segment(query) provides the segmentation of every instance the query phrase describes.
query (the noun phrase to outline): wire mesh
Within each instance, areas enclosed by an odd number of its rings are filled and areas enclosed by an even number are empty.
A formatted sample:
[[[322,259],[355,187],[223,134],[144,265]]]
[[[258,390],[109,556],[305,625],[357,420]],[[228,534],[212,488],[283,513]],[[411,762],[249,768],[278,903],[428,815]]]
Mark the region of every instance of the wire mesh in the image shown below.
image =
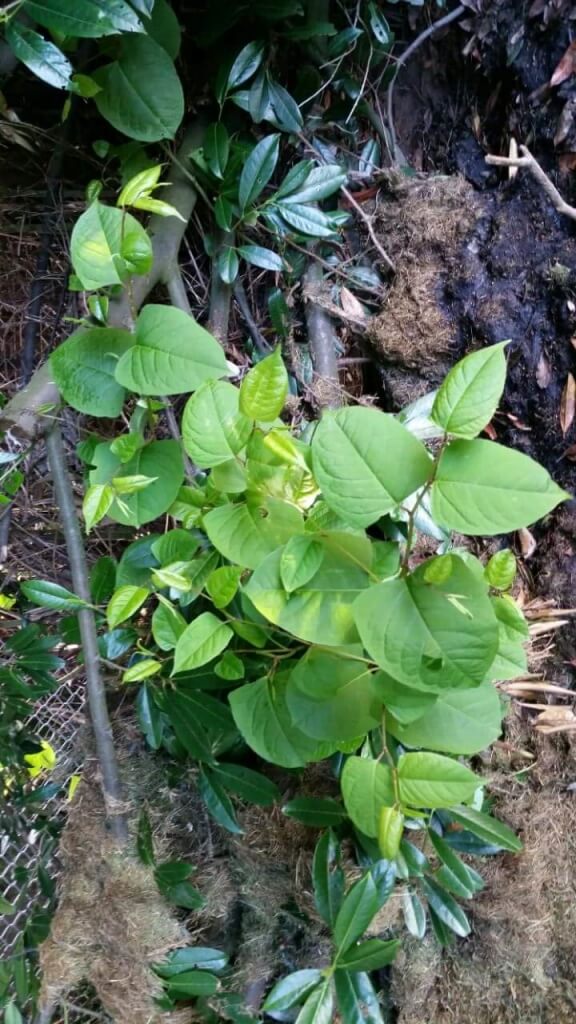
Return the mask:
[[[17,910],[13,915],[0,917],[0,960],[10,957],[23,933],[27,921],[32,913],[47,908],[50,898],[43,893],[37,879],[40,862],[52,879],[57,879],[59,872],[57,856],[53,853],[46,864],[41,853],[41,836],[39,832],[24,826],[14,835],[0,835],[0,890]],[[40,806],[44,816],[56,824],[66,816],[68,780],[81,766],[82,754],[76,739],[84,718],[84,689],[76,678],[67,678],[51,693],[38,702],[33,715],[27,723],[33,733],[49,743],[56,754],[58,779],[61,784],[58,792]]]

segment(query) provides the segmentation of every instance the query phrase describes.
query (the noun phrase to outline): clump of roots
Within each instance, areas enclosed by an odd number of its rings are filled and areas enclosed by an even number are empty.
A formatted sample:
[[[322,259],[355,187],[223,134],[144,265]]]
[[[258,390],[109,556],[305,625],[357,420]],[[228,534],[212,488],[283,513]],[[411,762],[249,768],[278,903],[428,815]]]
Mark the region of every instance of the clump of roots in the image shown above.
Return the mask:
[[[71,992],[87,981],[93,986],[104,1009],[117,1024],[149,1024],[170,1019],[170,1015],[161,1014],[155,1002],[162,990],[160,981],[151,970],[151,963],[160,960],[169,950],[186,942],[187,934],[159,893],[152,869],[140,863],[130,849],[120,848],[107,834],[101,790],[93,773],[87,770],[76,792],[60,847],[63,870],[59,905],[53,920],[50,935],[39,950],[42,982],[39,1004],[42,1009],[53,1008]]]

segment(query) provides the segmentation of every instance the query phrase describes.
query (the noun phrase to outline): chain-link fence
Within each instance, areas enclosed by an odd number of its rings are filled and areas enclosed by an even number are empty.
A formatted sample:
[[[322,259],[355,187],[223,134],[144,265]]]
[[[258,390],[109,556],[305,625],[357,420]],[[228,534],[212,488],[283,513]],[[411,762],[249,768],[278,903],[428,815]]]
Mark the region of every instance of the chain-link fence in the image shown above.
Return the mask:
[[[41,833],[23,826],[19,834],[3,835],[0,830],[0,891],[17,910],[13,915],[0,917],[0,960],[10,957],[32,913],[47,906],[49,899],[38,883],[38,868],[42,866],[54,881],[58,876],[58,861],[53,855],[47,863],[43,863]],[[76,741],[84,716],[84,698],[83,687],[74,677],[61,683],[57,689],[39,701],[28,724],[33,733],[49,743],[54,750],[57,760],[55,772],[59,783],[58,793],[47,800],[41,811],[56,823],[66,815],[68,780],[79,768],[82,754]]]

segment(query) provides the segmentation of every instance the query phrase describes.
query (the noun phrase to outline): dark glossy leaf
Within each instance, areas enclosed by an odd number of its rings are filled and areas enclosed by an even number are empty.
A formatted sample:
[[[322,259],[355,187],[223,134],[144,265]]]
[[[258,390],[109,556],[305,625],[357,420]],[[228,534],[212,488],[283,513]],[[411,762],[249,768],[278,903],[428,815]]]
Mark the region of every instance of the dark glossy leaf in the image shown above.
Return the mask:
[[[248,111],[254,123],[259,124],[265,119],[269,120],[270,113],[273,115],[270,96],[270,82],[268,73],[262,69],[254,80],[250,88],[248,95]]]
[[[334,925],[333,935],[339,954],[346,951],[361,936],[377,913],[386,902],[394,886],[395,874],[394,868],[386,862],[380,861],[355,883],[347,893]]]
[[[470,924],[464,912],[448,892],[429,877],[422,880],[423,891],[428,901],[429,907],[440,920],[444,924],[457,935],[464,937],[470,933]]]
[[[306,969],[291,973],[277,982],[262,1005],[262,1010],[267,1013],[276,1013],[285,1011],[301,1003],[319,983],[323,977],[320,969]]]
[[[424,937],[426,930],[426,911],[420,899],[416,893],[408,889],[404,889],[402,896],[402,906],[405,923],[408,932],[416,938],[421,939]]]
[[[323,919],[329,926],[333,927],[344,897],[344,874],[340,864],[340,845],[333,832],[329,829],[318,841],[314,854],[312,873],[316,906]]]
[[[26,598],[35,605],[59,611],[66,610],[76,610],[85,606],[85,602],[73,593],[60,585],[49,581],[33,580],[21,583],[20,587]]]
[[[110,598],[116,586],[116,580],[117,564],[114,558],[107,556],[101,556],[92,567],[90,574],[90,588],[92,601],[96,604],[102,604],[107,602]]]
[[[234,61],[229,73],[227,83],[227,91],[235,89],[249,80],[255,73],[260,66],[264,57],[265,50],[264,43],[260,41],[255,41],[246,45],[240,52]]]
[[[260,268],[277,272],[282,272],[284,268],[284,264],[282,258],[272,250],[256,245],[244,245],[239,247],[238,252],[248,263]]]
[[[149,582],[151,577],[150,569],[158,567],[158,562],[152,550],[154,545],[161,537],[157,534],[150,534],[131,543],[123,552],[118,565],[116,584],[117,588],[124,585],[143,586]]]
[[[318,827],[335,826],[347,819],[347,813],[344,807],[338,801],[327,798],[314,798],[302,797],[293,799],[283,806],[282,810],[285,815],[311,827]]]
[[[166,899],[175,906],[190,910],[198,910],[205,906],[205,902],[204,898],[201,894],[189,881],[183,881],[167,887],[163,889],[163,893]]]
[[[190,865],[182,861],[173,860],[175,861],[167,861],[158,865],[155,869],[155,876],[157,884],[162,890],[178,884],[189,879],[193,870]]]
[[[58,89],[64,89],[68,87],[73,69],[68,59],[58,48],[55,44],[43,38],[39,33],[12,19],[6,27],[6,39],[15,56],[23,63],[39,78]]]
[[[198,721],[195,711],[195,706],[190,703],[187,698],[178,693],[169,692],[166,694],[165,709],[178,740],[189,754],[195,759],[209,763],[213,760],[210,737],[207,733],[204,725]]]
[[[437,875],[438,880],[442,885],[461,898],[470,899],[474,894],[482,889],[484,884],[479,874],[466,865],[443,839],[435,833],[433,829],[429,829],[428,833],[429,839],[443,865]]]
[[[353,982],[354,975],[347,974],[345,971],[336,971],[334,978],[334,984],[339,1014],[339,1020],[344,1024],[364,1024],[366,1020],[363,1003]]]
[[[331,982],[329,978],[320,985],[309,995],[296,1020],[296,1024],[331,1024],[333,1017],[333,1006],[334,1002]]]
[[[219,275],[223,282],[229,284],[233,284],[238,275],[239,267],[239,258],[236,249],[230,246],[224,246],[218,253],[216,263]]]
[[[278,160],[279,144],[279,135],[271,134],[262,139],[254,148],[246,160],[240,177],[239,188],[239,200],[242,210],[253,204],[273,175]]]
[[[196,971],[193,970],[180,973],[167,980],[166,985],[168,993],[172,998],[179,999],[187,999],[191,997],[201,996],[206,997],[213,995],[218,990],[219,984],[217,977],[205,971]]]
[[[274,116],[266,115],[267,119],[282,131],[291,133],[301,131],[303,124],[303,118],[299,106],[285,88],[274,81],[269,81],[270,102]]]
[[[454,941],[454,934],[429,905],[428,911],[433,931],[436,938],[441,947],[445,948],[451,945]]]
[[[188,947],[179,949],[170,953],[165,961],[154,965],[154,972],[163,978],[169,978],[192,969],[205,970],[216,972],[224,969],[228,962],[227,954],[219,950],[207,947]]]
[[[394,960],[400,947],[400,942],[396,940],[385,941],[374,938],[351,947],[335,961],[338,969],[349,971],[372,971],[388,965]]]
[[[490,843],[512,852],[519,852],[522,848],[522,843],[509,827],[493,818],[491,816],[462,805],[455,809],[451,807],[450,812],[451,818],[478,837]]]
[[[153,865],[155,861],[152,832],[149,818],[146,812],[142,810],[139,816],[136,843],[138,855],[142,863],[148,865]]]
[[[250,802],[262,806],[269,806],[276,802],[280,799],[280,792],[276,784],[260,773],[241,765],[222,763],[212,769],[212,774],[224,788]]]
[[[184,99],[182,87],[173,62],[163,47],[145,34],[124,37],[118,60],[98,69],[94,74],[94,78],[101,89],[95,96],[95,102],[101,115],[119,131],[132,138],[144,142],[153,142],[174,137],[184,114]]]
[[[359,972],[348,976],[350,982],[361,1004],[364,1024],[385,1024],[380,1003],[375,988],[370,979],[369,975],[363,972]]]
[[[204,157],[209,168],[216,177],[222,179],[227,166],[230,149],[230,140],[228,132],[225,126],[222,122],[216,122],[209,125],[206,131],[204,141]]]
[[[161,746],[163,735],[163,723],[161,713],[153,698],[151,688],[144,684],[139,690],[136,702],[137,712],[140,725],[149,746],[154,750],[158,750]]]
[[[429,862],[426,856],[421,850],[408,840],[403,839],[400,844],[400,854],[403,858],[408,871],[408,877],[422,877],[429,868]]]
[[[238,823],[231,800],[215,776],[207,769],[200,767],[198,779],[198,786],[199,792],[209,812],[216,821],[228,831],[234,834],[243,834],[243,830]]]
[[[136,13],[125,0],[26,0],[24,7],[27,14],[39,24],[64,36],[84,38],[98,38],[119,33],[141,32],[142,24]]]

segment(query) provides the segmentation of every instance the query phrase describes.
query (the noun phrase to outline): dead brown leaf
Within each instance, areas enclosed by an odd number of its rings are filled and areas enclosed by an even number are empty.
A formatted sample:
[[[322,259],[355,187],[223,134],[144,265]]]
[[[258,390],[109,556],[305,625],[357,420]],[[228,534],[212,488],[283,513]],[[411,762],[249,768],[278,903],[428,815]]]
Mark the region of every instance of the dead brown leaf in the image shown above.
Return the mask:
[[[573,375],[569,373],[562,393],[560,407],[560,423],[563,434],[565,435],[571,427],[576,411],[576,381]]]
[[[511,413],[506,413],[507,417],[512,424],[519,430],[527,432],[531,432],[531,427],[524,423],[520,418],[515,415]]]
[[[545,356],[541,355],[536,368],[536,380],[538,387],[545,390],[549,385],[551,378],[551,371],[549,362]]]
[[[535,726],[538,731],[543,733],[556,732],[565,729],[571,729],[576,728],[576,716],[571,708],[556,706],[551,706],[540,712],[537,717]]]
[[[522,556],[525,560],[529,558],[535,553],[537,546],[535,538],[527,528],[521,528],[518,532],[519,539]]]
[[[558,119],[556,130],[554,137],[554,145],[558,146],[566,140],[572,128],[576,114],[576,100],[572,98],[565,103]]]
[[[566,458],[570,461],[576,461],[576,444],[572,444],[563,454],[563,457]]]
[[[342,308],[345,313],[354,318],[366,320],[368,319],[366,312],[362,304],[350,290],[343,286],[340,292],[340,299]]]
[[[573,41],[568,47],[555,69],[550,80],[550,86],[554,87],[559,85],[568,79],[576,70],[576,41]]]
[[[576,168],[576,153],[570,152],[559,155],[559,161],[558,159],[560,172],[564,174],[574,171]]]

